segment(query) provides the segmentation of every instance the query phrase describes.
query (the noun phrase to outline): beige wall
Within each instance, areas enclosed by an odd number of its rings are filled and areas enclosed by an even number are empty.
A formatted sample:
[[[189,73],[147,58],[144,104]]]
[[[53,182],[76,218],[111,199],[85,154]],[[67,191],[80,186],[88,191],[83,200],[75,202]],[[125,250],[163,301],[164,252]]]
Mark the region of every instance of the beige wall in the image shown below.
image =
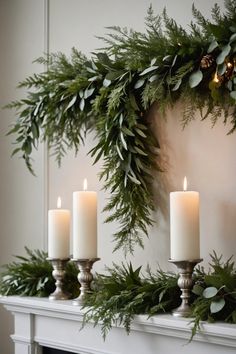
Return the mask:
[[[234,153],[236,146],[235,134],[227,137],[227,129],[221,122],[212,129],[210,120],[202,122],[198,118],[183,131],[180,126],[181,116],[181,107],[177,107],[168,113],[166,122],[153,113],[158,134],[163,145],[163,154],[168,168],[163,180],[166,195],[163,205],[166,211],[165,217],[158,212],[154,216],[158,223],[150,231],[150,236],[146,243],[144,250],[137,249],[133,257],[129,257],[135,266],[149,262],[153,268],[159,263],[165,270],[169,265],[169,224],[168,193],[173,190],[181,189],[183,176],[187,175],[191,189],[200,191],[201,200],[201,251],[206,263],[209,258],[209,254],[213,249],[227,257],[234,253],[236,248],[235,227],[236,200],[235,185],[236,163]],[[144,19],[150,0],[122,0],[49,0],[49,32],[45,31],[45,5],[48,1],[38,0],[0,0],[0,95],[1,105],[20,97],[23,93],[15,90],[16,83],[27,75],[40,69],[37,65],[32,66],[30,62],[44,52],[48,38],[50,52],[61,51],[68,54],[74,45],[87,55],[102,44],[95,36],[103,35],[105,26],[117,25],[130,27],[142,31],[144,27]],[[42,146],[35,157],[35,166],[38,177],[34,178],[28,174],[22,161],[15,158],[10,160],[10,153],[12,149],[11,138],[4,136],[8,126],[13,118],[13,112],[1,111],[0,130],[0,223],[1,227],[0,240],[0,264],[9,262],[14,254],[22,253],[24,245],[34,248],[46,246],[45,237],[46,222],[45,217],[48,208],[55,207],[57,195],[61,195],[64,207],[72,208],[72,191],[81,189],[84,176],[89,180],[89,188],[98,191],[99,199],[99,211],[104,207],[106,195],[101,191],[102,184],[98,180],[99,166],[92,166],[92,162],[86,154],[93,145],[93,136],[89,136],[76,159],[71,152],[64,160],[60,170],[51,158],[48,167]],[[98,217],[99,229],[99,254],[101,261],[96,264],[96,270],[102,270],[105,264],[110,265],[112,261],[119,262],[123,259],[122,252],[112,253],[113,246],[111,235],[117,228],[117,224],[103,225],[104,216],[100,212]],[[191,1],[187,0],[176,1],[166,0],[153,1],[153,9],[160,12],[166,5],[168,14],[185,26],[191,19]],[[1,353],[12,354],[7,338],[11,323],[4,327],[0,326]],[[195,5],[207,16],[215,0],[196,0]],[[1,322],[10,320],[5,311],[1,309]],[[223,8],[223,0],[217,1]]]
[[[43,231],[44,183],[43,150],[40,146],[39,150],[34,156],[37,179],[30,175],[21,160],[17,158],[11,159],[10,156],[13,148],[12,137],[5,136],[14,117],[14,113],[7,110],[0,110],[0,117],[0,233],[0,265],[5,264],[12,260],[12,254],[24,254],[24,246],[27,245],[31,248],[42,248],[44,241]],[[18,82],[31,73],[42,69],[36,65],[32,65],[32,61],[43,53],[44,49],[44,1],[32,0],[0,0],[0,103],[1,107],[10,101],[22,97],[23,92],[15,89]],[[13,354],[13,348],[9,335],[13,331],[11,316],[0,306],[0,352],[4,354]]]

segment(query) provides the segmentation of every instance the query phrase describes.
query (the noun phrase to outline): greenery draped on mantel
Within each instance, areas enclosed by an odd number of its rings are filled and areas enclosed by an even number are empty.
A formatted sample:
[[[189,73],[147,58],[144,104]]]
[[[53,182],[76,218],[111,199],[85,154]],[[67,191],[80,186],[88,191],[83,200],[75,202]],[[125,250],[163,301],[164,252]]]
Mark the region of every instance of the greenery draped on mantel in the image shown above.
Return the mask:
[[[114,265],[107,269],[106,274],[96,274],[92,293],[86,298],[83,325],[92,322],[96,327],[99,323],[104,340],[114,325],[122,325],[129,334],[132,319],[138,314],[145,314],[149,317],[162,312],[169,313],[181,304],[180,290],[177,284],[178,275],[170,272],[165,272],[159,268],[154,272],[149,269],[143,275],[141,266],[134,270],[131,264]],[[195,283],[190,298],[191,307],[192,338],[201,328],[201,320],[210,322],[221,321],[236,324],[236,267],[231,257],[225,261],[213,251],[207,272],[201,265],[194,270],[194,279]],[[6,265],[0,275],[0,295],[36,296],[40,297],[49,295],[55,288],[55,281],[52,276],[52,266],[44,251],[26,249],[26,256],[16,256],[16,260]],[[77,266],[70,261],[67,265],[64,286],[64,290],[71,294],[71,298],[77,297],[79,293],[79,284],[77,278]]]
[[[109,27],[110,33],[104,38],[105,48],[95,51],[89,59],[73,48],[70,60],[62,53],[52,54],[45,58],[38,58],[37,63],[47,64],[47,71],[27,77],[19,86],[28,92],[27,97],[11,103],[8,107],[17,109],[17,119],[10,132],[15,134],[17,147],[12,154],[20,153],[32,173],[31,154],[40,141],[47,141],[60,166],[62,157],[72,148],[76,154],[84,141],[85,133],[93,129],[96,136],[96,144],[90,152],[95,162],[103,158],[103,167],[99,176],[103,181],[105,190],[110,190],[111,196],[105,208],[110,213],[107,222],[117,220],[121,226],[114,236],[115,250],[121,247],[127,252],[132,252],[135,244],[143,245],[143,235],[148,233],[148,226],[152,225],[151,213],[155,207],[152,192],[153,169],[160,170],[161,151],[158,141],[151,128],[151,123],[147,118],[147,113],[155,101],[160,114],[164,113],[167,107],[172,106],[179,100],[184,102],[183,126],[193,119],[196,111],[200,111],[202,119],[210,118],[213,126],[222,115],[225,123],[229,121],[231,125],[230,134],[236,129],[236,110],[235,106],[236,94],[236,0],[225,0],[225,13],[221,14],[219,6],[215,5],[212,9],[212,20],[205,19],[193,4],[192,10],[194,21],[190,23],[188,32],[167,15],[165,9],[161,15],[155,15],[150,6],[146,19],[146,32],[142,33],[118,27]]]

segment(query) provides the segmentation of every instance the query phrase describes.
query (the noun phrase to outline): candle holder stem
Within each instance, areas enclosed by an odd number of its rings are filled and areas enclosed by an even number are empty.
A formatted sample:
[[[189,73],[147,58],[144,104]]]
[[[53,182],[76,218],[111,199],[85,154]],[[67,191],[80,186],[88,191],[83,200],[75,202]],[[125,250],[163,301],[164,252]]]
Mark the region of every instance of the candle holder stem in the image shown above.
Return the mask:
[[[54,292],[49,295],[49,300],[68,300],[70,296],[69,294],[64,292],[63,289],[63,282],[65,275],[65,273],[66,265],[69,260],[69,258],[65,259],[47,258],[52,264],[53,268],[52,274],[54,279],[56,280],[55,283],[56,288]]]
[[[176,265],[179,271],[178,285],[181,290],[182,293],[180,297],[182,300],[181,305],[176,309],[172,311],[173,316],[180,317],[189,317],[191,313],[191,309],[189,303],[190,298],[191,294],[191,290],[193,285],[193,280],[192,276],[194,267],[203,260],[201,259],[198,259],[194,260],[186,260],[180,261],[170,260],[168,261]]]
[[[96,261],[100,260],[100,258],[92,258],[90,259],[72,259],[77,265],[77,266],[79,270],[78,276],[78,280],[81,286],[80,289],[80,294],[77,298],[73,300],[73,304],[76,305],[83,306],[87,297],[91,292],[91,283],[93,279],[93,276],[91,272],[93,265]]]

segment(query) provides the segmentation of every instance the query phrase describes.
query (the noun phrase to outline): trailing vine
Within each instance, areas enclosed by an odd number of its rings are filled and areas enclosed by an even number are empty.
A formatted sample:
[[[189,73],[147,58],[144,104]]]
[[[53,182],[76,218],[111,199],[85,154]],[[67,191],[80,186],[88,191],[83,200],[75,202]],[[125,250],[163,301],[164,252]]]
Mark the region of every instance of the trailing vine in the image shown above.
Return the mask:
[[[16,134],[17,147],[12,154],[20,153],[32,174],[31,156],[32,150],[38,146],[39,141],[47,141],[59,164],[69,148],[77,153],[87,131],[95,130],[96,144],[90,152],[95,163],[102,158],[104,162],[100,177],[104,182],[104,189],[111,190],[111,197],[105,208],[110,214],[106,221],[117,220],[121,225],[114,237],[116,244],[115,249],[123,247],[126,252],[133,252],[135,244],[143,245],[143,234],[148,235],[148,226],[154,224],[150,214],[155,207],[152,192],[153,169],[161,170],[159,157],[161,156],[157,137],[153,133],[151,124],[147,117],[150,108],[155,101],[161,114],[167,107],[172,106],[180,99],[185,103],[182,122],[183,126],[193,119],[196,111],[200,111],[203,120],[210,116],[213,125],[223,115],[225,123],[230,120],[230,134],[236,129],[236,80],[235,76],[236,64],[236,0],[225,0],[225,13],[221,14],[218,4],[212,8],[212,21],[205,19],[193,4],[192,10],[195,21],[190,23],[190,33],[180,26],[163,11],[162,15],[155,15],[150,6],[146,19],[146,32],[142,33],[117,27],[109,27],[111,33],[102,39],[105,43],[105,48],[93,53],[90,60],[74,48],[70,60],[62,53],[51,54],[46,58],[39,58],[37,62],[47,64],[48,70],[44,73],[31,75],[18,85],[28,90],[27,98],[12,102],[8,107],[17,109],[17,120],[9,133]]]

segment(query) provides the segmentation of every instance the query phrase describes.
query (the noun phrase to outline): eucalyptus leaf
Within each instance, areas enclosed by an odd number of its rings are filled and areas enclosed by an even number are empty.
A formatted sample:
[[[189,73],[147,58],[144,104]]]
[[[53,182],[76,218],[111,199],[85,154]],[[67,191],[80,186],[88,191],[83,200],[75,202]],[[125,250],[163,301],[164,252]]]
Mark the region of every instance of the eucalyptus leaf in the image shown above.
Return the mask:
[[[105,87],[109,87],[111,83],[111,80],[109,80],[105,78],[103,81],[103,86]]]
[[[231,48],[230,44],[225,45],[222,49],[221,52],[218,56],[217,55],[216,62],[218,65],[222,64],[227,56],[230,52]]]
[[[22,148],[27,155],[30,155],[32,151],[32,146],[31,141],[28,137],[23,144]]]
[[[89,82],[93,82],[99,79],[99,76],[92,76],[94,77],[90,77],[88,80]]]
[[[137,178],[133,177],[132,175],[128,174],[128,179],[129,177],[131,181],[138,185],[142,184],[141,183],[138,179],[137,181]]]
[[[153,82],[157,80],[158,79],[158,75],[153,75],[149,78],[149,82]]]
[[[155,58],[154,57],[151,61],[151,66],[152,66],[156,63],[157,59]]]
[[[162,62],[169,61],[173,58],[172,57],[171,55],[168,55],[164,56],[162,60],[164,61]]]
[[[19,147],[17,148],[16,148],[12,151],[11,156],[12,157],[20,151],[21,151],[21,148]]]
[[[122,126],[122,130],[124,134],[125,133],[127,135],[134,137],[135,135],[131,130],[124,126]]]
[[[120,139],[123,146],[125,150],[128,150],[127,144],[124,138],[124,136],[121,130],[120,135]]]
[[[34,139],[38,139],[39,137],[39,128],[37,124],[35,124],[37,123],[33,121],[31,126],[33,137]]]
[[[158,69],[158,66],[152,66],[148,68],[147,68],[140,73],[139,75],[141,76],[145,75],[150,72],[155,70]]]
[[[89,89],[87,88],[84,92],[84,99],[87,99],[88,98],[94,93],[95,89],[94,87]]]
[[[172,60],[172,65],[170,66],[174,67],[175,64],[178,57],[178,55],[175,55],[173,61]]]
[[[230,97],[234,99],[235,101],[236,99],[236,91],[231,91],[230,93]]]
[[[218,292],[218,289],[214,287],[206,287],[208,288],[204,289],[203,294],[202,292],[203,297],[208,298],[206,299],[214,297]]]
[[[138,128],[135,128],[135,131],[141,136],[145,138],[148,136],[140,129]]]
[[[235,41],[236,39],[236,33],[235,33],[231,35],[230,40],[229,38],[230,43]]]
[[[140,89],[138,88],[142,87],[145,82],[145,79],[140,79],[135,83],[134,88],[136,89]]]
[[[79,97],[82,99],[84,96],[84,92],[81,88],[81,90],[79,90]]]
[[[140,154],[140,155],[147,156],[147,153],[142,150],[138,147],[136,146],[134,146],[134,150]]]
[[[122,161],[124,160],[123,156],[122,155],[119,147],[117,143],[116,145],[116,149],[119,156]]]
[[[210,44],[208,48],[207,53],[212,53],[218,46],[218,42],[214,39]]]
[[[226,71],[227,67],[225,63],[223,63],[217,66],[217,72],[221,77]]]
[[[82,98],[79,105],[81,111],[83,111],[85,106],[85,102],[84,98]]]
[[[220,311],[224,308],[225,304],[225,302],[224,298],[220,298],[220,299],[212,301],[210,305],[210,309],[211,313],[216,313]]]
[[[66,111],[74,105],[77,99],[77,95],[74,95],[72,99],[71,99],[69,103],[65,109],[65,111]]]
[[[182,79],[179,79],[176,83],[174,87],[173,86],[172,91],[177,91],[179,88],[182,82]]]
[[[201,71],[202,70],[198,70],[194,72],[190,75],[189,80],[189,85],[192,89],[193,88],[199,85],[199,84],[202,80],[203,79],[203,75]]]
[[[97,73],[96,72],[96,71],[88,66],[87,67],[87,71],[93,74]]]

